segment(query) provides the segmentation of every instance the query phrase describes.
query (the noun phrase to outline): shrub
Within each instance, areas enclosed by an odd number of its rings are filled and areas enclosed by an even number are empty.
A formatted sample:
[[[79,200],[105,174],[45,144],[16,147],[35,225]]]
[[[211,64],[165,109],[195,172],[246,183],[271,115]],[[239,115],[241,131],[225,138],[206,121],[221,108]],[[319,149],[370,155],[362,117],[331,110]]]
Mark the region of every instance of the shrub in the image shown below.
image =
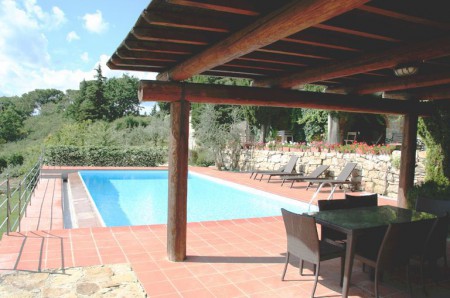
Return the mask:
[[[415,208],[416,201],[418,197],[425,197],[433,199],[446,200],[450,200],[450,183],[438,183],[434,181],[428,181],[419,185],[415,185],[412,189],[408,190],[407,199],[408,208],[413,209]]]
[[[7,167],[7,161],[4,157],[0,157],[0,172],[5,168]]]
[[[205,150],[192,150],[190,156],[190,164],[198,166],[207,167],[215,164],[214,159],[211,153]]]
[[[15,166],[22,165],[24,161],[24,159],[23,155],[16,153],[15,153],[10,156],[9,156],[8,160],[8,164],[11,166]]]
[[[46,149],[44,159],[46,164],[55,166],[135,166],[150,167],[157,166],[165,162],[165,158],[167,155],[167,148],[154,148],[130,147],[103,147],[99,146],[93,147],[61,146],[53,146]]]

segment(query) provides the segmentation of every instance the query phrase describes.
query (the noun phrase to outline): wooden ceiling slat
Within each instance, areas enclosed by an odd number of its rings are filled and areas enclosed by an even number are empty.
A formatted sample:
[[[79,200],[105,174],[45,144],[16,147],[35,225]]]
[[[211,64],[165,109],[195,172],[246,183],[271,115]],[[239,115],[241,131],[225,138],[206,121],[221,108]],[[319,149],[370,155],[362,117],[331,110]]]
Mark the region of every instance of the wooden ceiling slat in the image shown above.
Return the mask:
[[[264,62],[269,61],[275,63],[284,63],[288,64],[291,63],[294,65],[307,65],[311,64],[314,59],[285,55],[270,53],[263,52],[258,50],[243,56],[242,56],[237,59],[244,59],[248,58],[256,60],[260,60]]]
[[[227,72],[222,71],[218,71],[210,70],[202,73],[202,75],[208,75],[222,77],[228,77],[245,78],[254,80],[255,79],[262,77],[262,75],[260,74],[249,74],[233,73],[226,71]]]
[[[136,38],[140,40],[151,41],[158,41],[174,43],[197,45],[201,45],[203,46],[208,45],[211,41],[220,39],[220,35],[214,34],[210,34],[210,32],[203,32],[200,34],[194,30],[171,28],[158,27],[135,27],[131,32]]]
[[[427,26],[429,27],[441,29],[446,30],[450,30],[450,23],[445,23],[427,19],[420,17],[409,15],[402,13],[385,9],[380,8],[368,5],[363,5],[357,8],[359,10],[388,17],[404,21]]]
[[[222,65],[218,67],[211,70],[210,71],[223,74],[220,76],[228,76],[230,73],[233,77],[233,75],[237,77],[241,76],[244,77],[260,77],[266,75],[266,76],[270,73],[272,72],[268,71],[264,71],[252,72],[250,70],[238,69],[234,67],[228,67]]]
[[[230,63],[223,64],[223,66],[233,67],[238,68],[247,69],[260,70],[264,70],[276,72],[281,72],[285,69],[278,67],[279,68],[267,66],[261,64],[257,64],[245,63],[245,61],[240,61],[242,62],[238,64]],[[239,62],[235,60],[234,60],[233,62]]]
[[[313,27],[317,28],[332,31],[358,36],[368,38],[379,40],[393,42],[398,43],[401,41],[398,39],[394,38],[377,34],[370,33],[362,31],[347,28],[329,25],[327,24],[318,24]]]
[[[365,84],[361,84],[353,86],[343,86],[332,88],[327,89],[327,92],[346,94],[350,93],[353,94],[369,94],[382,91],[388,91],[401,90],[413,88],[425,87],[446,84],[450,84],[450,71],[445,72],[421,75],[416,75],[408,77],[400,77],[379,82]]]
[[[284,41],[302,44],[314,46],[318,47],[322,47],[326,48],[339,50],[344,51],[359,52],[360,50],[353,48],[345,46],[335,45],[329,43],[319,42],[309,40],[290,38],[285,38],[281,40]]]
[[[294,39],[303,40],[314,42],[321,43],[331,46],[330,48],[336,47],[344,49],[352,49],[356,51],[362,51],[379,50],[387,48],[392,47],[392,42],[369,38],[353,35],[348,34],[335,31],[326,30],[314,27],[297,33],[289,37]]]
[[[123,59],[139,59],[156,61],[175,62],[179,59],[179,55],[175,55],[166,53],[156,53],[152,52],[136,51],[132,51],[125,49],[117,49],[116,54],[117,56]]]
[[[366,54],[356,58],[332,63],[328,63],[317,67],[313,67],[298,73],[266,79],[254,83],[259,86],[276,86],[288,88],[307,83],[312,83],[316,81],[322,81],[339,77],[343,77],[385,68],[390,68],[403,63],[411,63],[429,59],[434,57],[445,56],[450,53],[450,36],[446,36],[441,38],[420,42],[406,44],[396,48],[384,51]]]
[[[140,101],[173,101],[178,100],[182,96],[188,101],[192,102],[243,105],[274,106],[283,107],[298,107],[355,112],[376,113],[384,113],[405,114],[411,111],[419,111],[422,115],[426,115],[430,112],[428,103],[411,102],[376,98],[369,96],[354,96],[350,97],[345,95],[272,88],[245,87],[237,86],[216,85],[172,82],[150,81],[140,81],[140,85],[138,95]]]
[[[362,10],[355,9],[355,10],[339,16],[323,23],[323,25],[327,25],[363,32],[377,36],[381,36],[405,42],[418,40],[422,40],[428,38],[434,38],[445,33],[449,30],[444,30],[421,25],[392,18],[377,14],[370,13]]]
[[[255,58],[249,57],[245,56],[247,57],[241,57],[234,60],[235,61],[249,61],[266,63],[270,63],[277,64],[295,66],[300,67],[304,67],[308,64],[301,63],[298,63],[294,62],[277,60],[273,59],[271,60],[259,58]]]
[[[117,70],[134,71],[153,72],[160,72],[162,68],[161,67],[145,66],[133,66],[131,70],[129,65],[123,66],[114,64],[111,60],[107,62],[107,66],[111,69]]]
[[[179,13],[170,12],[152,11],[144,11],[141,16],[146,20],[148,24],[169,27],[200,30],[205,31],[219,32],[226,33],[230,32],[230,27],[229,23],[216,18],[210,18],[206,16],[195,15],[187,14],[180,15]]]
[[[205,9],[235,14],[251,16],[255,16],[259,15],[253,1],[231,0],[222,1],[206,0],[166,0],[167,3],[173,4]]]
[[[144,41],[136,39],[134,36],[132,38],[128,38],[123,42],[123,46],[118,48],[125,48],[129,50],[136,51],[144,51],[149,52],[162,53],[182,55],[189,55],[197,52],[200,47],[195,45],[181,44],[177,44],[164,42]]]
[[[192,57],[173,68],[165,72],[158,75],[158,80],[183,80],[212,68],[230,61],[295,33],[350,10],[369,1],[366,0],[353,0],[344,2],[337,0],[315,0],[313,1],[294,1],[267,15],[258,19],[251,25],[235,33],[207,49],[201,53]]]
[[[271,45],[271,46],[263,48],[258,49],[257,51],[267,53],[279,54],[284,55],[288,55],[296,57],[300,57],[316,59],[321,60],[332,60],[332,58],[328,57],[319,56],[311,53],[311,54],[296,51],[291,48],[282,47],[278,47],[275,45]]]
[[[151,61],[140,59],[123,59],[115,55],[113,55],[110,60],[112,61],[112,63],[118,66],[124,66],[128,65],[133,66],[147,66],[159,68],[164,68],[167,64],[166,62],[156,61]]]

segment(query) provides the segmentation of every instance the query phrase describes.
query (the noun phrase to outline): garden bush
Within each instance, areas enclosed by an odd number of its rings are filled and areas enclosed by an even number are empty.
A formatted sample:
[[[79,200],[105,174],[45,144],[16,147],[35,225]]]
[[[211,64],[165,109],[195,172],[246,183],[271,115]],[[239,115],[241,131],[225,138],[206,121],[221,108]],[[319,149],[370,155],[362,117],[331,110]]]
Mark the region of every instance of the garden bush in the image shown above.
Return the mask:
[[[431,180],[418,185],[415,185],[412,189],[408,191],[407,200],[408,208],[413,209],[415,208],[416,201],[418,197],[424,197],[432,199],[445,200],[450,200],[450,183],[439,183]]]
[[[7,161],[4,157],[0,157],[0,172],[7,167]]]
[[[15,153],[8,157],[8,165],[12,166],[16,166],[21,165],[24,163],[24,159],[23,155],[16,153]]]
[[[215,164],[214,159],[212,155],[212,153],[208,152],[205,150],[199,149],[201,150],[191,150],[190,155],[190,164],[198,166],[207,167]]]
[[[52,146],[47,148],[46,148],[44,161],[47,165],[58,166],[110,166],[125,167],[123,166],[150,167],[157,166],[165,162],[167,154],[167,149],[165,148],[122,147],[106,147],[98,146],[92,147],[62,146]]]

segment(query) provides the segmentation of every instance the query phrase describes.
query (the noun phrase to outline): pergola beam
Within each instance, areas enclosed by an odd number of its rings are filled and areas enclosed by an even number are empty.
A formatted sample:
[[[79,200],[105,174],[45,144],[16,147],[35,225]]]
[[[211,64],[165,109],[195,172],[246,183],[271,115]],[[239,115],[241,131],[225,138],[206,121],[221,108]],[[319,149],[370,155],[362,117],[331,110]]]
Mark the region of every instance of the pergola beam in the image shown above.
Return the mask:
[[[171,102],[183,95],[188,102],[239,105],[269,106],[297,108],[299,107],[329,110],[335,110],[352,112],[384,114],[404,114],[414,111],[420,111],[422,116],[430,115],[430,111],[428,103],[413,102],[376,98],[372,96],[354,96],[282,89],[272,88],[249,87],[186,83],[145,80],[140,82],[139,95],[139,101],[162,101]]]
[[[433,100],[441,100],[450,99],[450,86],[445,86],[447,87],[442,87],[436,88],[417,91],[411,92],[383,92],[383,98],[392,99],[399,99],[406,100],[410,99]]]
[[[450,72],[442,72],[438,73],[429,74],[421,75],[416,75],[408,77],[404,77],[378,82],[348,86],[337,87],[327,88],[326,92],[344,94],[369,94],[382,91],[393,91],[414,88],[426,87],[446,84],[450,84]]]
[[[439,57],[446,56],[450,53],[450,35],[436,39],[407,44],[396,48],[374,53],[366,54],[356,58],[338,62],[326,63],[320,66],[311,68],[298,73],[255,81],[255,86],[276,86],[284,88],[288,88],[304,84],[320,81],[325,81],[330,79],[353,75],[387,68],[392,68],[403,63],[412,63]]]
[[[312,1],[293,1],[281,8],[257,20],[252,24],[245,28],[233,34],[198,54],[177,65],[171,69],[159,74],[157,80],[167,81],[172,80],[177,81],[184,80],[192,76],[211,69],[217,66],[225,64],[230,61],[244,55],[305,29],[351,10],[369,1],[367,0],[350,0],[346,1],[334,0],[316,0]]]

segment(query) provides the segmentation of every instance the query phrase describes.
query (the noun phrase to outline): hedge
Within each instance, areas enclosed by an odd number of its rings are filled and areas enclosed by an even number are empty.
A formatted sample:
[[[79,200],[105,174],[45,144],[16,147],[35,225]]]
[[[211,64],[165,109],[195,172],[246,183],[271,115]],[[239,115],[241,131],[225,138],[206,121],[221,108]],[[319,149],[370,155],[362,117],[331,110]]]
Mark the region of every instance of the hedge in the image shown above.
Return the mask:
[[[44,163],[51,166],[110,166],[123,167],[127,166],[142,167],[153,167],[164,163],[167,155],[167,149],[165,148],[122,147],[103,147],[99,146],[93,147],[61,146],[53,146],[45,148]]]

